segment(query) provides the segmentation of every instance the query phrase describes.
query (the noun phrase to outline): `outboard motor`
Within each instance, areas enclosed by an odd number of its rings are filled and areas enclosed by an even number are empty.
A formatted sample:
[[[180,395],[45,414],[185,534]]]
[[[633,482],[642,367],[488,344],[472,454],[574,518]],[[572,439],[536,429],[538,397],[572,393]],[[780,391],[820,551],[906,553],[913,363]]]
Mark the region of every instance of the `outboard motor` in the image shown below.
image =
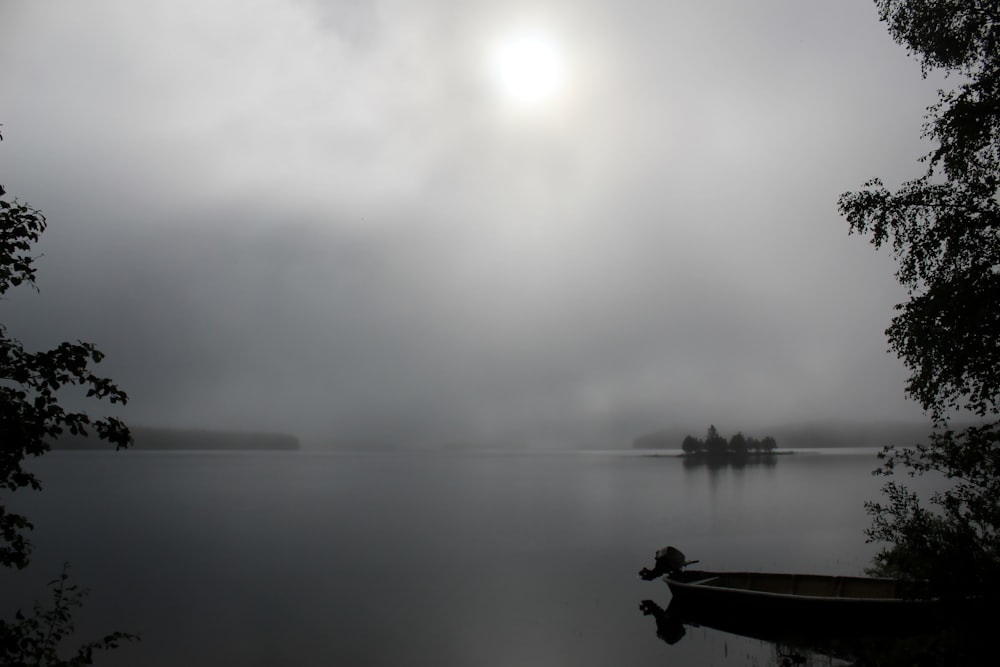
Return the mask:
[[[647,581],[679,571],[687,565],[698,562],[699,561],[688,561],[683,553],[670,545],[657,551],[655,557],[654,568],[642,568],[639,573],[640,577]]]

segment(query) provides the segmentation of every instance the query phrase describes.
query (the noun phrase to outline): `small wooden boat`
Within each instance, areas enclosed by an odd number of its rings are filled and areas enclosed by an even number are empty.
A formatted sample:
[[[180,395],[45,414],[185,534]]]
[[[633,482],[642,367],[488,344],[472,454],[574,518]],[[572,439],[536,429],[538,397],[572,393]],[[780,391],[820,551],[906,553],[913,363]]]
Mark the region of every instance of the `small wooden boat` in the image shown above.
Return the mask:
[[[905,586],[897,580],[857,577],[747,572],[716,572],[691,570],[668,574],[664,578],[676,601],[691,613],[716,612],[724,610],[727,615],[746,616],[763,616],[774,620],[817,622],[848,622],[853,625],[862,625],[891,618],[894,623],[909,617],[925,617],[937,608],[938,600],[913,598],[905,594]]]
[[[684,569],[691,564],[680,551],[670,547],[658,551],[655,565],[640,572],[643,579],[663,578],[673,595],[665,610],[649,599],[640,602],[642,614],[655,616],[657,636],[672,645],[684,637],[686,626],[699,626],[771,642],[779,646],[847,660],[854,664],[920,664],[930,650],[947,662],[929,662],[925,664],[995,664],[990,638],[995,624],[995,598],[988,596],[941,598],[921,596],[911,582],[880,578],[751,572],[724,572]]]
[[[905,582],[879,578],[750,572],[723,572],[682,569],[689,563],[678,550],[669,547],[658,552],[656,567],[639,572],[644,579],[663,578],[674,596],[670,606],[687,617],[712,626],[737,622],[741,625],[780,625],[785,628],[827,626],[841,629],[918,626],[941,616],[943,606],[938,599],[920,599]]]

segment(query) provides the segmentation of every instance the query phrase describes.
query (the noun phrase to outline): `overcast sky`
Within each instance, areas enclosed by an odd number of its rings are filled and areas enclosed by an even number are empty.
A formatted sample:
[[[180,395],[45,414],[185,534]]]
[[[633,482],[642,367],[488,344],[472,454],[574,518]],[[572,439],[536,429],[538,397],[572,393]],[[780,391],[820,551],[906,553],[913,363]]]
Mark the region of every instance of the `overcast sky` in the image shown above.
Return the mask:
[[[326,439],[428,443],[454,441],[526,444],[606,438],[614,446],[662,425],[702,428],[711,420],[725,433],[788,421],[909,419],[922,414],[902,393],[906,370],[886,349],[884,331],[903,293],[893,278],[893,259],[848,233],[836,210],[836,197],[877,175],[892,185],[919,174],[921,119],[937,88],[879,24],[872,0],[555,1],[531,3],[427,0],[5,1],[0,6],[0,182],[49,216],[39,268],[40,295],[23,289],[1,304],[3,323],[31,349],[79,338],[97,343],[109,355],[101,367],[132,395],[124,416],[138,424],[283,430],[316,444]],[[549,95],[526,102],[499,84],[495,54],[527,33],[543,41],[558,66]]]

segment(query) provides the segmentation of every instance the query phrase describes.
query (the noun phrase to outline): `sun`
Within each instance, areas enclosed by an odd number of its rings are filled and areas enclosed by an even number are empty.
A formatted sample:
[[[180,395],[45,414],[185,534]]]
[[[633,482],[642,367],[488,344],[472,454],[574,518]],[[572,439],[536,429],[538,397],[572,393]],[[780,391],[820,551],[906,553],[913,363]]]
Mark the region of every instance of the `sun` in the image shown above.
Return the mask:
[[[556,97],[563,85],[565,76],[565,66],[562,52],[557,42],[549,35],[540,31],[534,30],[514,33],[499,41],[492,50],[490,62],[493,78],[500,92],[505,98],[519,106],[535,107]]]

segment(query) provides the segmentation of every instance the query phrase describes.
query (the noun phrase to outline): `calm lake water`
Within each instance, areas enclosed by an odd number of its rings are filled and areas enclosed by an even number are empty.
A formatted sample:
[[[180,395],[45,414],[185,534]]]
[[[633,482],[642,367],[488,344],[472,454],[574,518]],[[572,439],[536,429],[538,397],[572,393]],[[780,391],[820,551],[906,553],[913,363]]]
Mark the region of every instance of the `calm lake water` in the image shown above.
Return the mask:
[[[860,574],[876,548],[864,543],[864,499],[876,498],[881,481],[871,476],[876,450],[810,450],[776,458],[775,464],[715,469],[685,466],[680,458],[643,456],[630,452],[529,453],[127,452],[53,452],[35,465],[46,486],[43,494],[20,493],[15,506],[34,520],[35,559],[26,572],[0,575],[2,615],[44,593],[44,583],[58,575],[63,561],[71,561],[73,580],[92,590],[77,627],[93,636],[112,630],[139,631],[144,640],[99,658],[102,665],[430,665],[441,666],[765,665],[776,661],[772,645],[696,627],[672,647],[657,639],[654,621],[638,610],[645,597],[665,607],[671,597],[663,582],[642,582],[635,574],[662,545],[673,544],[707,568]]]

